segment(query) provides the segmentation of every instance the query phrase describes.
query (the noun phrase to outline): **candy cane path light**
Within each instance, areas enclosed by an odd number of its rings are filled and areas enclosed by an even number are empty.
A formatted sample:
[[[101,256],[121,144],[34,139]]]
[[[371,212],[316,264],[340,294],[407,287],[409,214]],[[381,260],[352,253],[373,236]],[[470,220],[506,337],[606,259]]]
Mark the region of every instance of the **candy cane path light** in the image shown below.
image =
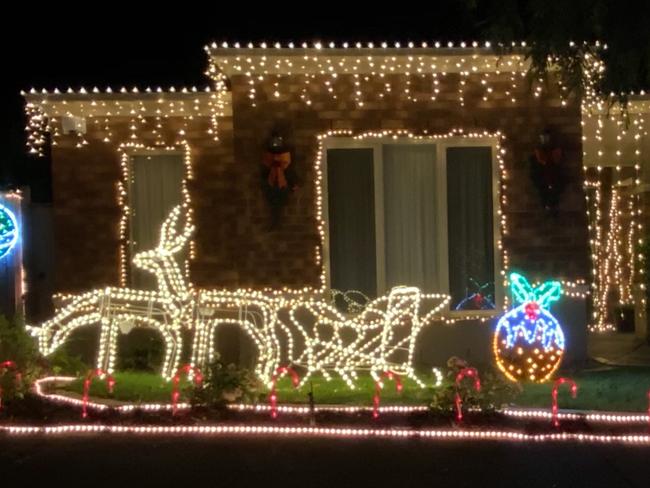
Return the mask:
[[[82,418],[87,418],[87,410],[89,391],[90,385],[93,378],[106,376],[108,390],[112,393],[115,381],[111,375],[109,375],[103,370],[97,367],[96,369],[89,371],[85,380],[84,381],[83,402],[82,409]]]
[[[473,378],[474,382],[473,383],[475,389],[478,393],[481,389],[481,385],[479,375],[477,369],[472,367],[468,367],[460,370],[456,377],[455,405],[457,413],[457,417],[456,418],[457,422],[461,422],[463,418],[462,409],[462,399],[459,392],[459,388],[462,381],[465,377]]]
[[[22,376],[17,367],[16,362],[9,360],[0,363],[0,376],[2,376],[8,369],[12,369],[14,372],[14,380],[17,384],[21,382]],[[2,389],[0,385],[0,409],[2,406]]]
[[[553,423],[555,427],[559,427],[558,413],[558,390],[561,385],[566,384],[570,384],[570,392],[573,398],[575,398],[577,394],[577,385],[573,380],[569,378],[561,377],[556,380],[553,387],[552,392],[552,415]]]
[[[277,382],[280,378],[286,374],[290,374],[293,386],[296,388],[299,386],[300,380],[298,375],[292,368],[288,367],[279,367],[276,371],[272,379],[270,392],[269,397],[270,413],[272,418],[277,418],[277,389],[276,391]]]
[[[201,385],[203,378],[201,373],[198,368],[195,367],[190,364],[185,364],[178,369],[173,379],[172,400],[172,412],[174,416],[177,412],[178,400],[180,395],[179,390],[179,384],[181,376],[184,373],[188,375],[191,373],[192,374],[192,378],[196,386]]]
[[[403,387],[401,380],[398,374],[391,371],[387,371],[382,373],[379,379],[375,381],[375,393],[373,397],[373,418],[379,418],[379,412],[380,394],[382,387],[382,379],[386,378],[395,381],[396,390],[399,394],[402,391]]]
[[[650,428],[650,389],[647,394],[648,398],[648,412],[647,410],[648,416],[648,423]]]

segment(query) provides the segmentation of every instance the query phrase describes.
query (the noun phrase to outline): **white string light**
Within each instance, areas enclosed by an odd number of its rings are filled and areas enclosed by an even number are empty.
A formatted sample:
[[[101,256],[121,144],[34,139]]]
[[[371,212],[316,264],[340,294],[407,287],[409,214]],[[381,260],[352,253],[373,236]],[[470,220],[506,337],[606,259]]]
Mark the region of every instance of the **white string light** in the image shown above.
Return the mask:
[[[0,430],[9,435],[23,436],[32,435],[63,436],[71,434],[94,433],[153,436],[165,435],[196,436],[263,436],[349,438],[385,438],[406,439],[410,438],[455,441],[499,441],[541,443],[539,442],[595,444],[613,444],[645,446],[650,445],[650,436],[646,434],[638,435],[614,435],[571,433],[531,434],[508,431],[491,430],[487,431],[477,430],[419,429],[388,429],[345,427],[292,427],[261,425],[227,425],[169,426],[133,425],[128,426],[92,424],[71,424],[54,426],[0,426]]]

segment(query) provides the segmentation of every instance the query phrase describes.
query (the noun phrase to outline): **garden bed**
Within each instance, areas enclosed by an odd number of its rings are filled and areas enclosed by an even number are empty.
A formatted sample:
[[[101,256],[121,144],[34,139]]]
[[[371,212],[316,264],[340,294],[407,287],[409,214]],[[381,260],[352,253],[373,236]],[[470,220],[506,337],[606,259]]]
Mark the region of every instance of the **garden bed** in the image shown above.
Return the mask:
[[[647,412],[648,406],[647,392],[650,388],[650,368],[638,367],[618,367],[579,372],[572,376],[579,386],[577,397],[572,399],[565,388],[559,391],[559,400],[563,408],[583,410],[639,412]],[[353,391],[341,379],[335,378],[328,382],[323,377],[315,377],[306,385],[299,389],[294,389],[289,378],[282,378],[278,383],[278,398],[281,403],[304,404],[308,403],[308,393],[312,388],[316,404],[330,404],[366,406],[372,405],[374,382],[368,375],[360,375]],[[116,382],[113,394],[108,393],[105,382],[96,381],[91,385],[90,395],[99,398],[112,398],[119,401],[142,403],[151,402],[170,402],[172,385],[153,373],[123,372],[114,374]],[[403,379],[403,391],[399,393],[388,383],[381,393],[382,404],[417,405],[429,405],[436,389],[432,387],[421,388],[411,379]],[[512,403],[519,407],[549,408],[551,395],[552,383],[523,383],[521,392]],[[83,393],[83,379],[79,379],[64,386],[64,390],[79,394]],[[435,384],[435,377],[424,374],[419,377],[428,385]],[[181,390],[190,386],[189,382],[182,382]],[[265,401],[266,392],[260,396],[260,401]]]
[[[319,428],[326,432],[344,429],[365,432],[370,436],[376,431],[402,432],[406,435],[424,432],[457,432],[461,437],[476,433],[487,432],[516,435],[533,438],[558,435],[607,437],[634,436],[645,439],[648,432],[648,423],[592,422],[583,416],[572,418],[561,418],[559,427],[555,427],[548,417],[520,417],[501,412],[467,411],[461,423],[456,421],[454,412],[443,412],[426,409],[397,412],[382,411],[378,418],[373,418],[371,410],[345,411],[320,410],[311,415],[281,411],[276,419],[271,418],[267,409],[210,408],[198,407],[183,410],[174,414],[169,410],[150,411],[138,408],[128,411],[119,411],[114,408],[98,409],[90,408],[88,418],[81,420],[81,409],[77,406],[53,402],[30,393],[22,399],[8,402],[0,413],[0,428],[4,430],[24,426],[45,429],[68,425],[77,426],[78,430],[107,431],[133,428],[139,431],[147,427],[172,432],[191,432],[219,427],[228,431],[238,426],[244,429],[253,428],[271,433],[292,432],[317,432]]]

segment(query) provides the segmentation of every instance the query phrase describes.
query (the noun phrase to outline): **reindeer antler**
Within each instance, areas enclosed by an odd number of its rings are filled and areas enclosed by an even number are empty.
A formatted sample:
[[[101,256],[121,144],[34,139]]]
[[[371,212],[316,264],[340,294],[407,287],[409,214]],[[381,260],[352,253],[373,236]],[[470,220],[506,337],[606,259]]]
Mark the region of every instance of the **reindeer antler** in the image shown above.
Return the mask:
[[[179,205],[174,207],[168,216],[162,224],[158,250],[164,250],[170,253],[176,253],[182,249],[195,229],[189,222],[186,217],[183,231],[179,231],[177,223],[180,217],[184,214],[182,205]]]

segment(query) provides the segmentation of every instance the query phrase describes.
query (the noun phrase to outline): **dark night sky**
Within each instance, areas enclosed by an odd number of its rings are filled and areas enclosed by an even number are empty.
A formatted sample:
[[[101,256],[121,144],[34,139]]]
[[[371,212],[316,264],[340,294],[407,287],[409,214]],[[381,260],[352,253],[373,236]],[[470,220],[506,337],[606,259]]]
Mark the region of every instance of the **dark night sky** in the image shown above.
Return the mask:
[[[536,0],[437,0],[424,6],[410,3],[375,3],[354,9],[355,3],[304,2],[297,5],[282,3],[261,7],[252,2],[214,2],[209,5],[159,2],[143,6],[132,1],[128,3],[106,2],[52,2],[46,7],[22,1],[5,7],[0,31],[3,74],[0,95],[0,114],[4,130],[0,131],[0,187],[8,183],[31,184],[33,200],[44,201],[50,199],[48,162],[26,156],[23,100],[19,93],[32,87],[48,89],[126,87],[204,86],[209,82],[203,73],[207,63],[203,46],[212,41],[246,42],[305,41],[428,41],[482,41],[481,34],[490,31],[495,21],[504,29],[525,34],[550,32],[555,41],[565,42],[567,38],[588,40],[592,34],[618,48],[609,50],[612,55],[609,74],[630,73],[616,64],[638,66],[646,80],[650,78],[647,52],[650,11],[650,0],[644,0],[642,9],[634,0]],[[551,21],[539,22],[538,10],[531,10],[531,5],[544,6]],[[523,20],[512,12],[527,13]],[[645,80],[640,88],[648,88]]]
[[[8,128],[0,132],[0,184],[31,182],[34,200],[49,200],[48,161],[27,157],[25,148],[23,101],[18,92],[32,88],[61,89],[98,86],[101,90],[109,85],[113,87],[188,85],[206,86],[208,79],[202,74],[207,64],[203,46],[212,41],[301,41],[305,40],[370,41],[472,40],[473,25],[462,16],[456,2],[449,2],[449,6],[418,15],[357,15],[348,11],[335,15],[317,4],[304,4],[302,19],[291,17],[285,12],[300,10],[285,6],[270,13],[250,7],[251,16],[235,12],[227,13],[220,7],[168,8],[161,1],[151,12],[142,7],[121,9],[112,4],[96,4],[92,8],[54,7],[41,8],[36,6],[20,9],[11,15],[16,31],[2,30],[2,44],[5,57],[1,101],[3,125]]]

